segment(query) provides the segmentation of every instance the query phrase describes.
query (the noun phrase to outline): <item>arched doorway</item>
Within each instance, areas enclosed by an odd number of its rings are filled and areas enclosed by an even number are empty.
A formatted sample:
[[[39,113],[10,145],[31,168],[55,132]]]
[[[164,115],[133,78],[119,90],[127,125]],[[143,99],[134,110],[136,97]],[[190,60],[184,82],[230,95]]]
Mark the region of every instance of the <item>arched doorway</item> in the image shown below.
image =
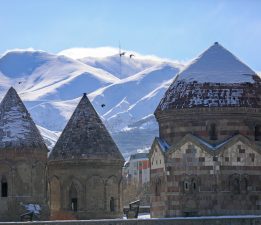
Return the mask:
[[[1,197],[8,197],[8,184],[7,180],[5,176],[2,176],[1,183]]]
[[[72,183],[69,191],[69,197],[70,205],[70,209],[75,212],[78,210],[78,195],[77,190],[74,184],[75,183]]]

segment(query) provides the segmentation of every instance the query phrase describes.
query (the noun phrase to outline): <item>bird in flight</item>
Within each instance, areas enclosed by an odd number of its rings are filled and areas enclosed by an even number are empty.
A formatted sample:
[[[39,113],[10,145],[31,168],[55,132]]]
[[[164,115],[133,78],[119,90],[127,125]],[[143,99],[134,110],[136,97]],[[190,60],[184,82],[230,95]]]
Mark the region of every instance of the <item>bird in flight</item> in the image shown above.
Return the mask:
[[[120,55],[120,57],[125,55],[126,52],[122,52],[118,54]]]

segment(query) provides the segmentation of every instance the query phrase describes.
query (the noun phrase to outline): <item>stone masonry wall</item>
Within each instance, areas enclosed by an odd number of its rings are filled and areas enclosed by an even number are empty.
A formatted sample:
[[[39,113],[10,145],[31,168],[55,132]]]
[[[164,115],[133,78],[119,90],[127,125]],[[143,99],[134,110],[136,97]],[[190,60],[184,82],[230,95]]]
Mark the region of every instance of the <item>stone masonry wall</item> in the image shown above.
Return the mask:
[[[261,216],[251,216],[245,217],[239,216],[241,217],[230,217],[232,218],[226,217],[211,217],[199,218],[201,217],[193,218],[175,218],[153,219],[147,219],[143,220],[139,219],[125,220],[120,219],[118,220],[99,220],[65,221],[52,221],[32,222],[29,224],[36,225],[163,225],[161,224],[168,225],[214,225],[212,224],[219,225],[261,225]],[[0,225],[25,225],[29,222],[20,222],[8,223],[0,222]]]
[[[188,142],[176,150],[171,153],[166,164],[169,174],[167,177],[167,193],[168,198],[166,203],[169,210],[165,213],[169,216],[216,215],[260,214],[261,206],[261,177],[260,173],[261,169],[260,165],[261,161],[260,154],[239,141],[238,142],[214,156],[203,150],[192,143]]]
[[[168,144],[172,145],[176,143],[188,133],[195,135],[209,142],[214,144],[219,143],[236,134],[240,134],[255,142],[256,128],[258,128],[258,134],[260,135],[261,131],[261,121],[260,117],[261,113],[259,110],[242,108],[238,109],[232,108],[220,108],[208,109],[203,109],[191,109],[173,110],[170,112],[165,112],[161,114],[156,116],[159,123],[159,129],[160,137],[166,140]],[[210,130],[211,124],[215,124],[216,130],[216,139],[211,141],[210,134]],[[257,138],[261,139],[260,136]]]
[[[48,178],[50,194],[50,199],[51,219],[65,219],[66,214],[71,214],[71,218],[79,219],[110,218],[115,218],[120,217],[122,213],[121,190],[121,165],[117,164],[96,162],[91,160],[89,161],[83,160],[81,161],[54,162],[49,162],[48,167]],[[74,213],[72,209],[71,198],[77,198],[77,209]],[[111,212],[111,197],[114,201],[113,206],[115,208]],[[73,188],[75,190],[75,194],[71,193]]]

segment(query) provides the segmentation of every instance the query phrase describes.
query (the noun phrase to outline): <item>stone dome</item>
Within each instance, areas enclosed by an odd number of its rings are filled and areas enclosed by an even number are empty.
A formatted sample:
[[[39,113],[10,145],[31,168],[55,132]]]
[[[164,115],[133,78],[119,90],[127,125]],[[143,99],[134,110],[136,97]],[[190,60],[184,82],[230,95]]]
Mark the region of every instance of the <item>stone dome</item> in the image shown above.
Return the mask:
[[[170,109],[192,108],[199,107],[242,107],[261,108],[261,78],[251,69],[230,52],[219,44],[216,41],[214,44],[195,59],[182,71],[178,74],[161,101],[156,111],[164,111]]]
[[[180,140],[187,134],[191,134],[201,138],[213,144],[218,144],[238,134],[244,135],[251,140],[261,141],[261,79],[254,71],[218,43],[215,43],[195,59],[182,71],[176,77],[159,104],[155,112],[156,119],[159,123],[159,129],[160,137],[166,140],[168,144],[173,144]]]

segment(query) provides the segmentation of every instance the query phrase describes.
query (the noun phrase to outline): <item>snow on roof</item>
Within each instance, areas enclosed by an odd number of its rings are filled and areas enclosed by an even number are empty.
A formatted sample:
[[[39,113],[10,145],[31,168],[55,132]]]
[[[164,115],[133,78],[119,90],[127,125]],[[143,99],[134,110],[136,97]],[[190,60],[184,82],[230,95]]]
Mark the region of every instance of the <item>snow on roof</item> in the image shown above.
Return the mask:
[[[38,148],[47,150],[43,140],[39,132],[31,118],[23,103],[16,92],[14,88],[11,87],[8,91],[1,103],[0,108],[0,148],[13,147],[17,148],[20,147],[22,148],[27,147]]]
[[[148,159],[148,153],[135,153],[137,154],[133,154],[130,156],[130,160],[144,159]]]
[[[235,56],[230,52],[218,43],[216,41],[215,43],[189,64],[184,70],[179,73],[177,80],[185,80],[189,82],[196,81],[200,83],[210,82],[213,83],[238,83],[247,82],[254,83],[252,76],[257,74],[246,65],[242,62]]]
[[[156,139],[162,150],[163,151],[165,152],[169,150],[170,146],[164,139],[157,137],[156,138]]]
[[[166,110],[164,109],[179,108],[208,107],[261,107],[260,97],[261,95],[261,80],[256,73],[238,59],[231,53],[216,42],[215,44],[205,51],[182,71],[177,76],[166,92],[159,105],[156,112]]]
[[[204,145],[209,149],[214,151],[218,149],[230,141],[233,137],[230,138],[218,144],[212,144],[214,145],[210,144],[202,139],[198,137],[193,135],[193,137],[199,141],[200,143]]]

